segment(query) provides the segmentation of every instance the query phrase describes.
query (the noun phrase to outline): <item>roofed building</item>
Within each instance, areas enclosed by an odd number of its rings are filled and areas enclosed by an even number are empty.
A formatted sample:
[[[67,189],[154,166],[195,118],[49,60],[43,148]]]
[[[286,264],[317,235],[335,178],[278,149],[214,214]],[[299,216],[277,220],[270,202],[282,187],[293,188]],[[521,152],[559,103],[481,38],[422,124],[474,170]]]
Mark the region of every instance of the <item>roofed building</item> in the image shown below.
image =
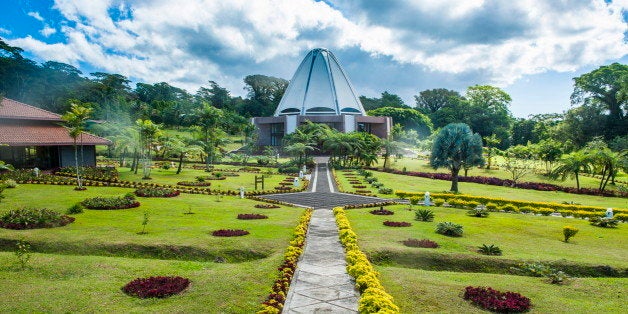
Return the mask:
[[[348,77],[336,58],[329,50],[322,48],[317,48],[308,53],[297,69],[288,86],[275,112],[273,117],[257,117],[252,119],[258,130],[258,145],[265,145],[279,146],[284,136],[295,131],[297,127],[307,121],[326,124],[335,129],[342,132],[361,131],[371,133],[381,138],[386,138],[391,130],[393,120],[389,117],[377,117],[367,116],[363,107]]]
[[[75,165],[73,145],[74,141],[65,128],[61,124],[62,120],[60,115],[4,97],[0,105],[0,159],[18,168],[35,167],[46,169]],[[112,145],[109,140],[84,132],[79,139],[79,143],[82,139],[83,149],[83,161],[79,152],[79,164],[85,166],[96,166],[96,158],[95,145]]]

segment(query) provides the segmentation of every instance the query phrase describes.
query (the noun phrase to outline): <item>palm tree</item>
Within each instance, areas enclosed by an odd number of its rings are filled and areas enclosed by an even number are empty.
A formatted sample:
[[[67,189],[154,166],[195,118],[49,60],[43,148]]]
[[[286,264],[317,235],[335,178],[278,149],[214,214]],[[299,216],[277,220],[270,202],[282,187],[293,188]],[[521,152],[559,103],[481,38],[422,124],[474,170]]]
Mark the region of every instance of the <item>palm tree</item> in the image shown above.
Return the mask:
[[[149,119],[145,120],[139,119],[135,122],[139,133],[139,140],[140,154],[143,160],[143,179],[150,179],[151,165],[151,150],[153,145],[153,141],[161,135],[160,125],[155,124]]]
[[[587,172],[591,170],[591,160],[590,156],[581,150],[563,156],[559,161],[560,165],[551,172],[551,177],[556,178],[561,178],[561,180],[565,180],[568,177],[575,177],[577,189],[580,190],[579,177],[579,172]]]
[[[383,139],[382,142],[382,146],[384,150],[384,152],[382,155],[384,159],[383,168],[383,169],[387,169],[390,156],[396,154],[400,151],[401,147],[399,142],[394,141],[390,139]]]
[[[73,140],[74,153],[75,157],[75,164],[77,180],[77,189],[82,190],[84,189],[80,175],[78,157],[77,140],[80,136],[81,140],[81,149],[82,147],[82,135],[85,129],[85,124],[91,113],[92,109],[73,103],[69,111],[65,113],[62,117],[64,127],[68,130],[70,136]]]
[[[207,103],[203,103],[202,108],[198,109],[195,113],[196,122],[199,127],[199,138],[203,143],[203,148],[205,149],[206,159],[205,161],[206,165],[206,171],[210,171],[210,165],[213,161],[216,152],[218,147],[225,136],[225,132],[218,132],[222,131],[219,126],[224,115],[222,110],[214,107]]]
[[[296,157],[299,166],[300,168],[303,164],[303,160],[307,155],[307,153],[313,151],[315,148],[309,145],[302,143],[295,143],[284,147],[284,150],[290,155]]]

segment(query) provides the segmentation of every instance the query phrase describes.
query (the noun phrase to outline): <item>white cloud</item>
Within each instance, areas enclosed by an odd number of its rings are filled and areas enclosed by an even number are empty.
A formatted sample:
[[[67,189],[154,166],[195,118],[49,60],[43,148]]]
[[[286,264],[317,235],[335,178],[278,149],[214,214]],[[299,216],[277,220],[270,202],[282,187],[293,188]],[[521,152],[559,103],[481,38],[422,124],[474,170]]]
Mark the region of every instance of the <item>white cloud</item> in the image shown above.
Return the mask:
[[[10,30],[0,27],[0,34],[6,34],[8,35],[12,33]]]
[[[44,21],[43,17],[38,13],[40,12],[28,12],[27,15],[32,17],[39,21]]]
[[[56,29],[51,27],[47,25],[39,32],[45,37],[48,37],[53,34],[57,32],[57,30]]]
[[[452,0],[405,2],[388,1],[380,2],[343,1],[333,8],[326,3],[308,0],[228,1],[193,0],[182,2],[166,0],[143,0],[134,2],[106,0],[96,1],[56,0],[54,6],[70,23],[60,29],[67,38],[67,43],[47,44],[29,37],[9,41],[14,45],[30,50],[42,58],[72,63],[86,62],[104,70],[119,73],[149,82],[165,81],[194,90],[208,80],[215,80],[238,93],[243,73],[252,74],[262,69],[272,68],[276,73],[291,73],[308,48],[326,47],[336,51],[358,49],[373,57],[385,57],[399,64],[409,64],[418,68],[441,73],[460,74],[477,73],[474,77],[485,83],[508,85],[522,76],[550,71],[572,71],[587,65],[593,65],[620,58],[628,53],[624,35],[627,29],[621,14],[628,1],[622,0],[607,4],[602,0],[594,0],[565,3],[534,0],[508,2],[493,0],[458,1]],[[349,60],[349,62],[369,62],[369,60]],[[30,16],[42,18],[35,11]]]

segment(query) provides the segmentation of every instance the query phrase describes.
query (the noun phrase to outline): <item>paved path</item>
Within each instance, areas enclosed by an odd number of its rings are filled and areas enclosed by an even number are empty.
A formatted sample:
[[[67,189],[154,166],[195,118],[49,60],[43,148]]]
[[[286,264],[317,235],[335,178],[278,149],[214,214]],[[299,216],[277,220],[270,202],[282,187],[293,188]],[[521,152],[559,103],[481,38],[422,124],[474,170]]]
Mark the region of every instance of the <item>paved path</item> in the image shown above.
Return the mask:
[[[310,222],[304,251],[299,262],[284,305],[283,313],[357,313],[359,293],[355,288],[354,280],[347,274],[346,269],[345,252],[339,241],[338,231],[334,216],[331,208],[342,205],[371,203],[383,199],[340,193],[333,193],[336,189],[325,160],[317,158],[317,167],[312,176],[312,181],[308,192],[264,196],[266,198],[279,200],[299,205],[311,207],[315,209]]]

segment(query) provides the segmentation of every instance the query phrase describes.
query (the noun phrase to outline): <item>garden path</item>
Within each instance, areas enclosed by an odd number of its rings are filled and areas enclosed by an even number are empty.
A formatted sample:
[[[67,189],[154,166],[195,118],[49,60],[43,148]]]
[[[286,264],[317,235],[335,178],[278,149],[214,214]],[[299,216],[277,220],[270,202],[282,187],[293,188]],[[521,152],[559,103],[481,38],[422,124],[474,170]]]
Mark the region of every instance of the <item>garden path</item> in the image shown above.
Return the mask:
[[[377,198],[360,196],[335,192],[336,188],[328,168],[327,158],[315,158],[317,165],[313,173],[310,187],[308,192],[264,196],[268,198],[314,208],[307,235],[305,248],[298,265],[284,305],[283,313],[357,313],[358,307],[359,293],[355,288],[355,283],[346,271],[345,252],[339,240],[338,229],[331,208],[344,205],[372,203],[385,200]]]

